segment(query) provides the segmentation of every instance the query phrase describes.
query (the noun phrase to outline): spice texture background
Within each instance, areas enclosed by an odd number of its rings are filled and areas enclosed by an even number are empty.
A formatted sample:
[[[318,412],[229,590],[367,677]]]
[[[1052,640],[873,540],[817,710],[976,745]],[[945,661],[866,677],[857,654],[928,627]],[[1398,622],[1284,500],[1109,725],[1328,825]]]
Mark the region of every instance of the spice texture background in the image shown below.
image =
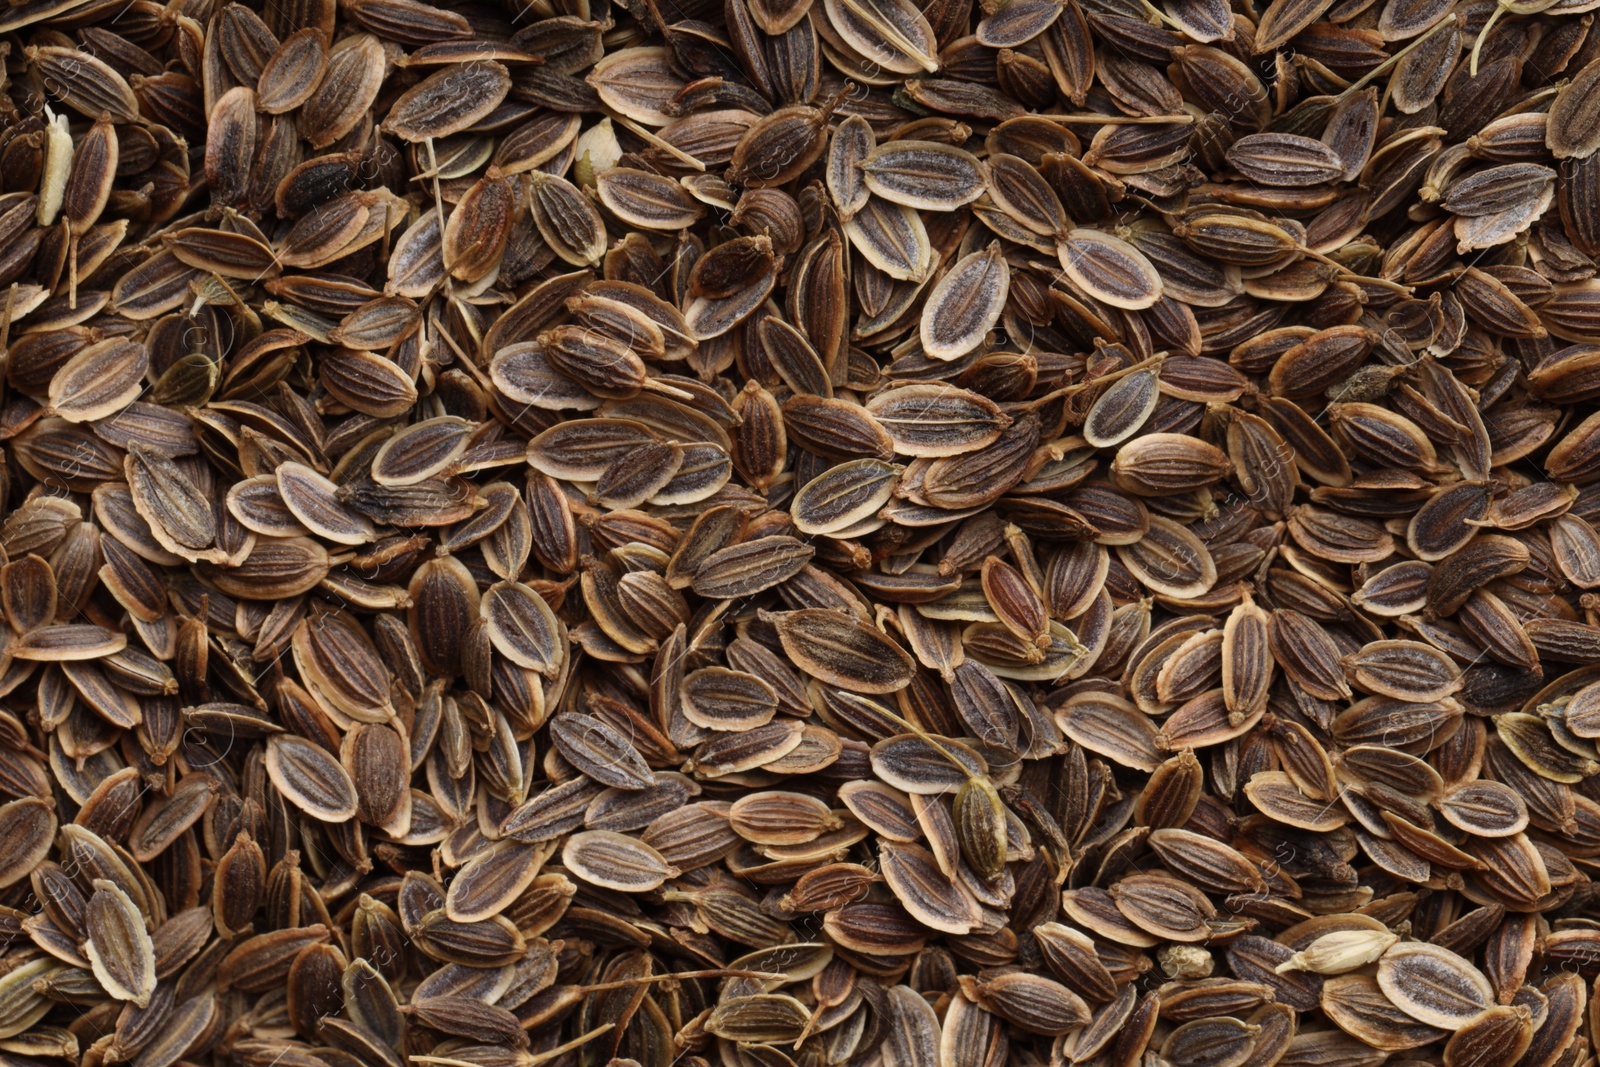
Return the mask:
[[[1600,336],[1600,0],[510,0],[438,5],[411,0],[0,0],[0,1067],[1594,1067],[1600,1036]]]

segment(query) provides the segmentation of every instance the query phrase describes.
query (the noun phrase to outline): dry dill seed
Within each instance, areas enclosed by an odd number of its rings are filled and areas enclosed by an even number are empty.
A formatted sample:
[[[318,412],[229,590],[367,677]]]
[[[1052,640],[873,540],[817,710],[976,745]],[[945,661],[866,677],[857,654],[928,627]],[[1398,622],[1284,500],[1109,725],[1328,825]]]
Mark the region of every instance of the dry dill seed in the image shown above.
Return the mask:
[[[1372,1065],[1392,1055],[1457,1067],[1555,1067],[1599,1041],[1588,1010],[1600,761],[1598,296],[1600,69],[1582,10],[1534,5],[992,3],[742,0],[661,11],[574,2],[515,11],[376,0],[87,8],[40,0],[1,11],[0,282],[5,375],[0,674],[0,1041],[15,1058],[173,1064],[668,1063],[990,1064],[1009,1054],[1081,1064]]]

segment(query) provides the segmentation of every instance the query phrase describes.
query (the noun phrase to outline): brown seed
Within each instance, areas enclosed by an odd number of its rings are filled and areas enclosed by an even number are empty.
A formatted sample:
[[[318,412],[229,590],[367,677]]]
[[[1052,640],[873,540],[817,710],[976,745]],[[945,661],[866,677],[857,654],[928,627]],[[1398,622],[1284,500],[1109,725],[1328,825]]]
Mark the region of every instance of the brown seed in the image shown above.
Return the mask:
[[[896,140],[870,150],[859,164],[867,187],[872,193],[898,204],[925,210],[951,210],[976,198],[983,191],[985,175],[980,162],[964,150],[935,142],[908,140]]]
[[[1146,434],[1120,447],[1112,466],[1112,476],[1120,487],[1141,495],[1156,495],[1206,485],[1221,479],[1231,470],[1229,460],[1221,451],[1185,434]]]
[[[931,268],[932,249],[926,228],[920,216],[911,208],[877,197],[870,197],[861,209],[846,225],[846,233],[854,247],[870,264],[896,280],[921,282]]]
[[[138,398],[143,389],[143,379],[149,367],[149,352],[143,344],[111,340],[84,348],[58,370],[51,380],[49,393],[52,413],[70,422],[92,422],[114,416]]]
[[[167,849],[175,839],[203,816],[217,792],[218,783],[207,774],[191,774],[182,779],[171,795],[147,808],[134,824],[129,837],[130,852],[141,862],[153,859]]]
[[[1529,1009],[1522,1005],[1492,1007],[1462,1026],[1448,1041],[1444,1050],[1444,1062],[1450,1067],[1461,1067],[1468,1064],[1484,1066],[1514,1063],[1530,1045],[1535,1029]]]
[[[1083,432],[1087,442],[1097,447],[1115,447],[1139,431],[1154,411],[1160,396],[1156,371],[1140,370],[1121,378],[1108,387],[1096,400],[1084,421]]]
[[[1485,977],[1467,961],[1443,948],[1418,942],[1393,945],[1379,962],[1378,985],[1389,998],[1418,1021],[1447,1029],[1457,1029],[1493,1004],[1493,993]]]
[[[207,179],[211,186],[213,203],[219,207],[236,205],[248,191],[250,165],[256,154],[258,133],[256,92],[253,87],[241,85],[228,90],[212,105],[206,136],[205,169]]]
[[[1416,642],[1384,641],[1371,643],[1343,661],[1347,673],[1354,684],[1367,691],[1397,699],[1419,702],[1442,699],[1459,689],[1459,675],[1454,664],[1437,650]]]
[[[1079,228],[1070,232],[1057,247],[1061,264],[1069,278],[1093,297],[1116,307],[1136,310],[1151,307],[1163,293],[1161,278],[1153,266],[1138,249],[1120,239],[1096,230]]]
[[[450,885],[445,904],[447,916],[455,922],[470,923],[489,918],[505,909],[523,893],[539,874],[544,852],[538,846],[513,842],[499,846],[475,858],[461,869]]]
[[[534,843],[553,839],[583,824],[586,810],[604,788],[601,784],[585,776],[578,776],[566,782],[551,787],[532,797],[507,816],[501,827],[507,836],[519,841]]]
[[[1336,152],[1321,141],[1295,134],[1281,133],[1249,134],[1235,142],[1227,151],[1228,161],[1251,181],[1270,186],[1304,187],[1332,180],[1342,175],[1344,164]]]
[[[973,253],[959,261],[934,285],[925,302],[921,323],[921,336],[924,352],[931,358],[948,360],[958,358],[977,347],[999,319],[1009,291],[1010,271],[1001,255],[998,242],[992,242],[986,250]]]
[[[720,1003],[705,1023],[708,1032],[730,1040],[779,1043],[797,1039],[809,1021],[812,1013],[794,997],[778,994],[757,994],[752,996],[733,997]]]
[[[388,129],[405,140],[412,142],[445,137],[468,127],[494,109],[505,97],[511,86],[511,78],[506,68],[499,63],[484,61],[446,68],[434,73],[406,92],[390,109],[386,123]]]
[[[1157,829],[1148,838],[1153,850],[1173,872],[1207,888],[1227,892],[1245,892],[1260,891],[1264,883],[1255,868],[1244,856],[1228,846],[1198,834],[1179,829]]]
[[[128,895],[113,882],[96,878],[93,895],[88,900],[84,919],[87,936],[84,951],[101,986],[115,999],[129,1001],[142,1008],[148,1006],[156,987],[155,965],[152,942],[144,918]]]
[[[28,877],[36,865],[44,859],[48,852],[55,835],[56,821],[50,807],[45,801],[35,798],[23,798],[0,805],[0,828],[14,844],[7,852],[7,861],[0,873],[0,884],[8,886]]]
[[[1510,836],[1525,828],[1528,820],[1526,806],[1516,792],[1501,783],[1482,781],[1463,786],[1446,795],[1439,802],[1440,814],[1453,826],[1482,837]]]
[[[183,263],[196,269],[213,271],[225,277],[255,280],[278,272],[278,266],[270,248],[247,234],[232,234],[195,227],[188,228],[166,236],[165,240],[175,256]]]
[[[1101,694],[1086,694],[1073,698],[1056,713],[1057,723],[1069,739],[1124,766],[1152,772],[1161,764],[1163,757],[1159,750],[1156,727],[1126,700]]]
[[[426,956],[439,962],[482,968],[501,966],[522,958],[527,949],[526,941],[518,929],[501,915],[468,924],[449,919],[442,908],[423,915],[409,935]]]
[[[470,283],[482,281],[500,265],[514,222],[516,201],[510,180],[492,171],[466,191],[446,222],[441,241],[442,261],[452,277]],[[339,338],[340,343],[355,345],[355,341],[347,335]]]
[[[658,887],[667,879],[675,877],[680,872],[664,861],[656,851],[635,838],[609,831],[586,831],[570,836],[562,851],[562,861],[565,867],[586,882],[605,888],[626,892],[645,892]]]
[[[95,660],[115,653],[127,646],[126,636],[96,626],[81,624],[55,624],[34,629],[10,642],[6,650],[15,659],[32,662],[73,662]]]
[[[1446,1031],[1418,1021],[1394,1005],[1373,978],[1363,975],[1343,975],[1325,982],[1322,995],[1322,1008],[1338,1026],[1364,1046],[1388,1052],[1402,1051],[1423,1046],[1444,1038]]]
[[[1208,549],[1184,527],[1165,519],[1151,517],[1148,535],[1136,545],[1117,545],[1117,555],[1124,565],[1150,587],[1166,595],[1181,599],[1197,596],[1209,591],[1217,580],[1216,562]]]
[[[1284,771],[1263,771],[1253,775],[1244,788],[1245,794],[1262,813],[1275,821],[1303,829],[1328,831],[1343,825],[1348,817],[1336,809],[1329,809],[1321,802],[1305,794]]]
[[[881,780],[894,788],[916,795],[936,795],[957,790],[969,778],[987,771],[986,763],[979,754],[959,742],[948,739],[927,739],[908,734],[887,737],[873,746],[871,756],[874,771]]]
[[[1204,1058],[1208,1062],[1235,1064],[1245,1062],[1253,1049],[1260,1027],[1233,1018],[1221,1017],[1187,1022],[1176,1028],[1162,1045],[1162,1054],[1176,1061]]]
[[[702,596],[724,599],[736,599],[750,596],[780,584],[796,575],[813,557],[815,550],[792,537],[779,535],[754,540],[716,550],[705,556],[696,569],[691,584],[695,592]]]
[[[581,715],[563,715],[551,721],[551,738],[564,756],[596,781],[618,788],[639,789],[654,783],[654,776],[631,743],[603,721]]]
[[[92,119],[105,111],[115,123],[138,122],[138,105],[133,92],[122,75],[106,61],[88,52],[74,48],[46,46],[28,49],[28,58],[52,92],[80,113]]]
[[[356,814],[358,801],[355,786],[342,766],[321,748],[300,738],[284,735],[270,738],[266,766],[273,783],[288,801],[308,814],[325,822],[335,822],[351,818]]]
[[[1159,875],[1137,875],[1118,882],[1110,894],[1119,912],[1136,926],[1153,936],[1179,942],[1199,941],[1209,936],[1208,919],[1214,917],[1214,909],[1202,894],[1178,882]]]
[[[969,979],[963,982],[963,989],[978,1005],[1029,1032],[1048,1034],[1065,1032],[1087,1023],[1090,1015],[1087,1005],[1072,991],[1054,980],[1038,975],[1012,974],[981,982]]]
[[[802,103],[777,110],[750,123],[731,151],[729,173],[754,189],[783,185],[817,161],[823,151],[825,142],[819,133],[826,123],[826,112]]]
[[[412,485],[441,474],[466,452],[471,425],[465,420],[450,415],[411,425],[384,442],[372,458],[371,476],[379,485],[394,486]]]
[[[789,657],[809,675],[851,691],[871,694],[897,691],[909,683],[913,669],[912,657],[882,633],[859,622],[823,609],[804,609],[781,614],[774,619],[780,641]]]
[[[1258,53],[1274,50],[1317,20],[1329,6],[1319,0],[1275,0],[1264,13],[1258,30],[1255,48]]]
[[[777,709],[777,699],[772,687],[754,675],[716,667],[695,670],[685,677],[680,690],[684,716],[697,726],[710,730],[741,730],[764,725],[772,719]]]
[[[299,463],[289,462],[280,465],[276,471],[277,489],[286,509],[309,530],[321,538],[341,544],[362,544],[375,539],[376,528],[365,517],[351,511],[339,499],[338,486],[311,468]]]
[[[286,37],[262,68],[257,85],[257,103],[265,113],[276,115],[292,111],[308,101],[321,87],[328,65],[328,43],[326,37],[318,27],[305,27]]]
[[[7,348],[0,584],[0,789],[16,844],[0,880],[29,888],[0,915],[0,1039],[9,1055],[168,1067],[224,1050],[242,1067],[338,1060],[585,1058],[658,1067],[715,1039],[743,1061],[973,1067],[1019,1062],[1375,1067],[1394,1054],[1475,1067],[1554,1067],[1583,1055],[1586,873],[1600,841],[1595,514],[1599,326],[1600,180],[1583,5],[1465,13],[1434,0],[1345,5],[1283,0],[1234,16],[1216,0],[1171,0],[1155,19],[1101,4],[739,0],[694,9],[521,9],[505,24],[415,0],[302,0],[195,11],[24,0],[0,14],[13,45],[0,150],[0,346]],[[127,897],[133,942],[109,938],[104,883]]]
[[[651,230],[674,231],[693,225],[703,214],[704,208],[689,195],[681,185],[662,176],[630,168],[614,167],[596,176],[596,188],[602,203],[610,212],[627,225]]]
[[[599,259],[604,247],[604,224],[597,210],[570,182],[558,177],[541,175],[534,182],[532,196],[533,215],[539,231],[548,245],[565,261],[579,267],[590,265]]]

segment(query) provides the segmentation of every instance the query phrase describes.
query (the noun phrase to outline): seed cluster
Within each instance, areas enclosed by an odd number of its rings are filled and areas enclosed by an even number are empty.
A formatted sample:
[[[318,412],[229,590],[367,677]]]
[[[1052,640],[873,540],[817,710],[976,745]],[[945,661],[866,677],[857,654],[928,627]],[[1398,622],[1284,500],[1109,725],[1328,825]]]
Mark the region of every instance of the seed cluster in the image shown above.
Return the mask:
[[[1600,0],[532,0],[436,4],[419,0],[0,0],[0,1067],[1381,1067],[1592,1067],[1600,1040],[1600,897],[1600,290]]]

